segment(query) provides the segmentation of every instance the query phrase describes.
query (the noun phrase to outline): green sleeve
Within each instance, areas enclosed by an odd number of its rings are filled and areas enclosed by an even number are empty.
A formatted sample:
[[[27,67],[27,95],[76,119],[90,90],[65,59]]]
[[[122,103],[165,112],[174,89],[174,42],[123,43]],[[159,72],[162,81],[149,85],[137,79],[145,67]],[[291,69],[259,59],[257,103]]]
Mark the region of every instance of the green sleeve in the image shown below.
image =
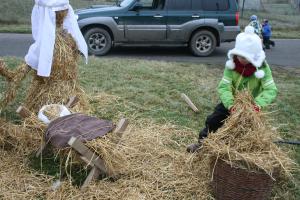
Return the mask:
[[[233,91],[232,78],[233,74],[232,70],[230,70],[226,68],[224,71],[224,73],[223,77],[218,86],[218,91],[221,101],[225,107],[225,108],[230,109],[231,106],[232,108],[234,101]]]
[[[262,80],[262,88],[261,92],[255,99],[256,104],[261,107],[264,107],[272,103],[275,99],[277,95],[277,88],[273,79],[271,71],[269,66],[265,61],[263,68],[265,75]]]

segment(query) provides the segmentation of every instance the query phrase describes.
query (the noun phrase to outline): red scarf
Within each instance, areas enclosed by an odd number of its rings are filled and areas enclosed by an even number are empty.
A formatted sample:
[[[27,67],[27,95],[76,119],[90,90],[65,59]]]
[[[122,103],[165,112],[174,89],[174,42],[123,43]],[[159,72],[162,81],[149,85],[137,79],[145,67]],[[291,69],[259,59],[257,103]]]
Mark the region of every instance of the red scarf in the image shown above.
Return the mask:
[[[249,63],[245,65],[244,65],[241,63],[239,61],[236,56],[234,56],[234,60],[233,58],[235,65],[235,69],[233,69],[244,77],[248,77],[254,74],[256,70],[256,66],[255,68],[251,63]]]

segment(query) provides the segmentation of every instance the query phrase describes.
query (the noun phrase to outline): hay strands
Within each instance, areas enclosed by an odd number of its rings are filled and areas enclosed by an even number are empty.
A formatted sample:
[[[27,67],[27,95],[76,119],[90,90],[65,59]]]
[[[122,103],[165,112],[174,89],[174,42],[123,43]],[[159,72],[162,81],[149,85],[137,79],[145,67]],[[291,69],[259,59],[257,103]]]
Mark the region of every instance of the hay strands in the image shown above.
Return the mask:
[[[91,150],[84,144],[78,139],[76,137],[72,137],[68,142],[69,145],[79,154],[81,159],[85,162],[92,167],[92,168],[89,173],[82,186],[81,185],[81,189],[85,189],[90,183],[91,181],[95,180],[102,174],[104,174],[111,178],[115,178],[116,176],[112,169],[109,169],[109,165],[105,165],[105,160],[101,159],[97,154],[97,153]],[[122,136],[128,125],[128,120],[126,119],[121,119],[113,133],[114,133],[116,137],[115,138],[114,143],[118,144]]]
[[[181,97],[189,106],[194,112],[198,113],[199,111],[199,110],[191,100],[186,94],[183,93],[182,92]]]
[[[0,75],[5,77],[7,80],[8,81],[14,80],[13,79],[14,75],[12,71],[9,70],[1,58],[0,60]]]

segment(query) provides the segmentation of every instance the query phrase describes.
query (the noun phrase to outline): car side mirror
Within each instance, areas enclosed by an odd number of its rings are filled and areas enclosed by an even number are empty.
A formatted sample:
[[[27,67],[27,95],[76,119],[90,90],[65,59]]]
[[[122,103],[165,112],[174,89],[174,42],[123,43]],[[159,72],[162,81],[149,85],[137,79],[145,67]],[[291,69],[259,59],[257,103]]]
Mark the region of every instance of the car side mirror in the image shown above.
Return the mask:
[[[143,8],[143,5],[142,4],[138,2],[139,3],[136,3],[132,9],[134,11],[138,11]]]

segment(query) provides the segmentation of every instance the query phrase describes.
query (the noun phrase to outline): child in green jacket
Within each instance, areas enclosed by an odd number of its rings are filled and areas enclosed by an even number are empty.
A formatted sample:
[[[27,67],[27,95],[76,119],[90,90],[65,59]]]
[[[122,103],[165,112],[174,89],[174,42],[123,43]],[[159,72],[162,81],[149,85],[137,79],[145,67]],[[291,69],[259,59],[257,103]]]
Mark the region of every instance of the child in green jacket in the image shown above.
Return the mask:
[[[265,59],[265,53],[263,50],[261,40],[254,32],[254,28],[250,26],[247,26],[244,33],[239,34],[236,39],[235,48],[228,52],[228,57],[229,59],[226,63],[223,77],[218,86],[218,91],[221,101],[221,103],[217,105],[213,113],[207,117],[204,128],[200,131],[198,143],[192,144],[187,147],[187,152],[196,152],[201,146],[202,140],[207,137],[209,132],[214,132],[223,125],[224,121],[234,110],[233,106],[234,102],[235,91],[246,89],[250,90],[255,102],[252,109],[258,112],[263,108],[273,102],[277,95],[277,89],[273,79],[271,71]]]

